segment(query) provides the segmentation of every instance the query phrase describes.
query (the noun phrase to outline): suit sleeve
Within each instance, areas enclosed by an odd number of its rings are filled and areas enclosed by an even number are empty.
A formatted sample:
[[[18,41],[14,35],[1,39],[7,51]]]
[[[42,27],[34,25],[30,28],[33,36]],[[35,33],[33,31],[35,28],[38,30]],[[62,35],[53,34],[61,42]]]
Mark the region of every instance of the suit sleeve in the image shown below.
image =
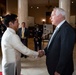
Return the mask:
[[[73,51],[75,39],[75,35],[73,30],[68,28],[68,27],[64,29],[61,33],[62,33],[61,36],[61,45],[60,56],[59,61],[56,68],[56,71],[61,74],[64,69],[68,63],[73,54]]]

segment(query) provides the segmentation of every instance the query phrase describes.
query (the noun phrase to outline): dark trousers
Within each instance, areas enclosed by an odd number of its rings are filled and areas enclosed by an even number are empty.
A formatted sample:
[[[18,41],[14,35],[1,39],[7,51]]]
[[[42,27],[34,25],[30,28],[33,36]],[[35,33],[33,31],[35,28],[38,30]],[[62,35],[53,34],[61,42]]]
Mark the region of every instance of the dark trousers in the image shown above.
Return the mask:
[[[21,39],[22,43],[27,47],[28,47],[28,39],[27,38],[25,39]],[[21,53],[21,57],[23,57],[27,58],[29,56],[22,54]]]
[[[42,42],[40,41],[34,41],[34,47],[35,51],[41,50],[42,48]]]
[[[22,43],[26,46],[28,46],[28,39],[21,39]]]

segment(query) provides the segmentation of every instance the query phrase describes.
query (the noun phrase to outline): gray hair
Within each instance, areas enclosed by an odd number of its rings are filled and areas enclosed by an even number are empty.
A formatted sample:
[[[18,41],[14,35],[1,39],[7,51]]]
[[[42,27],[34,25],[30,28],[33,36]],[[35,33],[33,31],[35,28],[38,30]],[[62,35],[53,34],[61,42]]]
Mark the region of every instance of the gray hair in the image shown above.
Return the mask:
[[[56,10],[56,15],[58,16],[60,14],[65,17],[66,17],[66,13],[64,9],[60,8],[55,8],[52,10]]]

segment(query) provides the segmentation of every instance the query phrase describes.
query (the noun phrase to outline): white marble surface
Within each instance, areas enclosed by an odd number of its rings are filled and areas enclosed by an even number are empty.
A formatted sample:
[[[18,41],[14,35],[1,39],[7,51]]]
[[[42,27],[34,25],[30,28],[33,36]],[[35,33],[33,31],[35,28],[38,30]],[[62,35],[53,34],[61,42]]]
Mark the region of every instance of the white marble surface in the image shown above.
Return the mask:
[[[30,57],[25,59],[26,58],[22,58],[21,61],[22,61],[21,68],[22,66],[21,74],[24,75],[32,75],[30,74],[35,75],[49,75],[46,68],[45,61],[45,55],[44,57],[35,59]]]

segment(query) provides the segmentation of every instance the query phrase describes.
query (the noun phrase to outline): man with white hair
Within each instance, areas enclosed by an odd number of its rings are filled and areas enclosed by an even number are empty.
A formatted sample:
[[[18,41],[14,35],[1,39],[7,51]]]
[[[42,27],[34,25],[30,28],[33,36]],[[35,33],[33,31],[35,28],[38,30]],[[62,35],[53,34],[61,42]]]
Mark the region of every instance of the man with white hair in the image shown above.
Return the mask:
[[[56,27],[53,34],[52,35],[47,46],[44,50],[42,50],[38,51],[42,53],[42,57],[45,53],[46,57],[46,63],[48,71],[50,75],[72,75],[73,71],[74,71],[73,62],[73,51],[75,40],[75,34],[73,29],[70,25],[66,20],[65,18],[66,16],[66,12],[61,8],[54,8],[51,15],[50,20],[51,18],[52,25],[55,25]]]

